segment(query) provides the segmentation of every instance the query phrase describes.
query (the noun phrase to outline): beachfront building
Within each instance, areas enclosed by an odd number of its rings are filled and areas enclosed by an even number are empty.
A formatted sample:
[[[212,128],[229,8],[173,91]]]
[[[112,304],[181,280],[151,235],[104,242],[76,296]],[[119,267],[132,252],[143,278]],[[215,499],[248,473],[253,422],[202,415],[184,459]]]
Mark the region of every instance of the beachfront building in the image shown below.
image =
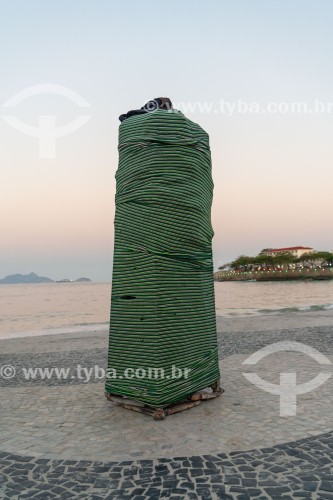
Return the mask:
[[[296,247],[275,248],[276,249],[271,248],[267,248],[262,250],[259,254],[259,255],[263,255],[276,256],[282,253],[291,253],[294,257],[298,258],[304,254],[307,253],[312,253],[316,251],[311,247],[295,246]]]

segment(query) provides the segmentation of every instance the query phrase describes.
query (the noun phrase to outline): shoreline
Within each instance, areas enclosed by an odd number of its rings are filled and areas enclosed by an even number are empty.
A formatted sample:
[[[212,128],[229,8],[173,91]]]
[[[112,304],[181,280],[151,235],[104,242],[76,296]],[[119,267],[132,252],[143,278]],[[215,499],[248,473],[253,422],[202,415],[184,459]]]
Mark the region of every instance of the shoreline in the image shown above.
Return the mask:
[[[8,340],[16,338],[34,337],[55,336],[66,334],[81,334],[86,332],[90,333],[93,332],[97,332],[101,331],[108,330],[108,326],[107,322],[102,324],[90,324],[79,326],[75,326],[61,327],[52,329],[48,329],[32,331],[10,332],[4,334],[4,335],[0,333],[0,340]]]
[[[254,281],[258,282],[265,281],[278,281],[319,280],[333,280],[333,267],[327,268],[301,269],[293,269],[289,270],[283,269],[276,269],[252,271],[218,271],[214,272],[214,280],[223,282],[230,281]]]
[[[285,313],[279,312],[275,314],[272,313],[257,315],[224,316],[217,314],[216,318],[217,330],[217,334],[220,335],[226,332],[233,332],[234,334],[248,332],[258,332],[262,331],[325,326],[333,326],[333,310],[313,310],[309,311],[297,311]],[[23,342],[26,339],[39,339],[42,341],[49,341],[53,343],[57,341],[76,339],[95,338],[108,336],[109,330],[108,323],[101,325],[88,325],[84,328],[61,328],[48,332],[44,330],[33,332],[18,332],[5,334],[0,336],[0,342],[19,341]]]

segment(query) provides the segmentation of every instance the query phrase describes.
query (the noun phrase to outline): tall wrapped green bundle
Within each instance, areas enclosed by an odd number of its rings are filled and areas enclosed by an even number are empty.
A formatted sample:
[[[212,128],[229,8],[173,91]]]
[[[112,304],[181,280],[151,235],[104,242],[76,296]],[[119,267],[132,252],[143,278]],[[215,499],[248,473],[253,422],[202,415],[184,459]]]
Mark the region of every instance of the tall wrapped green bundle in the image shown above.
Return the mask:
[[[211,172],[211,159],[208,134],[198,125],[189,120],[179,111],[158,109],[153,112],[132,116],[121,123],[119,130],[119,164],[116,176],[116,193],[115,234],[108,360],[108,375],[105,388],[107,394],[126,397],[157,409],[186,399],[194,393],[214,384],[219,378],[213,274],[211,210],[213,187]]]

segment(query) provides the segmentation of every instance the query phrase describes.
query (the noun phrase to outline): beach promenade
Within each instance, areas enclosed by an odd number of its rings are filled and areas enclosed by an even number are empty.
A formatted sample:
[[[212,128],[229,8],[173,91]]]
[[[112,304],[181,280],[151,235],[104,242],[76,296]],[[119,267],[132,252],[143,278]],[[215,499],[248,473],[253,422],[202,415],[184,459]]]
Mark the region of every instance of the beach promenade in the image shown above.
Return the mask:
[[[333,362],[333,311],[318,311],[265,316],[240,317],[236,319],[218,318],[218,335],[222,375],[221,384],[226,391],[221,397],[157,422],[150,417],[123,409],[104,399],[104,381],[99,378],[99,368],[106,368],[108,332],[75,333],[0,340],[0,367],[7,366],[0,381],[1,406],[0,421],[0,499],[134,499],[138,500],[164,498],[181,499],[279,499],[286,498],[333,499],[333,375],[333,364],[320,364],[306,353],[280,351],[265,357],[253,365],[244,364],[251,354],[266,346],[279,342],[297,342],[317,350]],[[255,373],[268,382],[279,385],[281,373],[295,372],[297,385],[311,381],[320,373],[325,373],[328,379],[317,388],[298,396],[293,415],[281,416],[280,397],[262,389],[248,380],[244,374]],[[69,370],[70,377],[28,380],[23,369],[60,367]],[[77,377],[77,365],[91,370],[89,376]]]

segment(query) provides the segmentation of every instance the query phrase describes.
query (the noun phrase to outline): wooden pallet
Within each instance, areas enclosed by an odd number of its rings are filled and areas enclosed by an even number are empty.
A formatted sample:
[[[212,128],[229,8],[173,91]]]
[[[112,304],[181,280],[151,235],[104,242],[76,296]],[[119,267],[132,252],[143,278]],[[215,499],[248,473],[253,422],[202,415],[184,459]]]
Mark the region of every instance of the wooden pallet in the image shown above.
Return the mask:
[[[116,402],[120,406],[124,408],[151,416],[156,420],[163,420],[165,417],[191,408],[200,405],[202,401],[213,399],[221,395],[225,391],[220,386],[220,379],[213,384],[213,385],[206,389],[197,392],[183,401],[161,408],[155,408],[150,406],[118,395],[114,395],[110,393],[105,393],[106,398],[110,401]]]

